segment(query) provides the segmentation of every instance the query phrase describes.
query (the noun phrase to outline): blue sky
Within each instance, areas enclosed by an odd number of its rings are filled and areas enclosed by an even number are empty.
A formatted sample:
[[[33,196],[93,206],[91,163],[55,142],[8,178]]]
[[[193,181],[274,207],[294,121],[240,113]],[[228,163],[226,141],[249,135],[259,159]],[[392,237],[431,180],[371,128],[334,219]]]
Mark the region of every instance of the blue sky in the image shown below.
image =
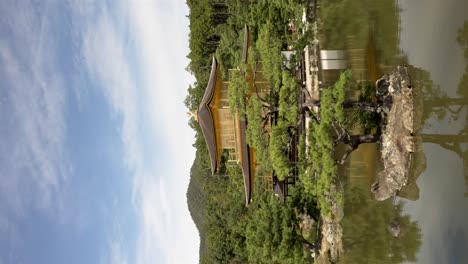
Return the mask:
[[[184,1],[162,0],[120,0],[114,1],[80,0],[3,0],[0,6],[0,130],[0,263],[198,263],[199,236],[188,212],[185,195],[189,179],[189,170],[194,158],[193,133],[187,125],[186,109],[183,105],[186,89],[193,79],[186,71],[188,49],[188,10]]]

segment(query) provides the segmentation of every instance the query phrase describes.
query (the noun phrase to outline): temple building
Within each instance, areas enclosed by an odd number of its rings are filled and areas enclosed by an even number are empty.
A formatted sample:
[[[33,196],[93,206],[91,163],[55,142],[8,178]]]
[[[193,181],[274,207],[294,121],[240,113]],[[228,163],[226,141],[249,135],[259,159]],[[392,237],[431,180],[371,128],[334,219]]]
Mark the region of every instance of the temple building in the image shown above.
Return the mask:
[[[244,117],[241,118],[238,113],[232,113],[230,109],[228,92],[229,80],[223,80],[221,66],[215,58],[213,58],[211,71],[207,87],[197,112],[197,118],[207,145],[211,162],[212,175],[219,173],[223,153],[228,152],[227,166],[240,164],[244,180],[246,206],[251,202],[257,164],[255,160],[255,150],[247,144],[246,137],[246,128],[248,120]],[[249,86],[249,91],[247,97],[256,96],[257,92],[264,94],[269,93],[270,86],[263,74],[261,63],[256,66],[248,65],[248,69],[246,75],[246,81]],[[243,52],[242,57],[243,63],[247,64],[248,50],[251,43],[250,35],[247,25],[244,32]],[[266,187],[273,190],[273,179],[272,175],[263,175],[258,177],[267,182]],[[231,69],[228,71],[236,71],[240,69]]]

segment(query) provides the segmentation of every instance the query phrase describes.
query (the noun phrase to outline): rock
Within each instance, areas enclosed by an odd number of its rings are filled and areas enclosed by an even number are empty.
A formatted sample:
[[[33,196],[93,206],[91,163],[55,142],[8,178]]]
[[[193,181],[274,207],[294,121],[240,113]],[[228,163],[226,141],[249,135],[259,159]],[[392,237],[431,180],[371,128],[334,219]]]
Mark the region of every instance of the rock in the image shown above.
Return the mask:
[[[340,250],[342,250],[342,240],[343,230],[340,223],[344,216],[344,211],[342,205],[336,202],[336,197],[343,194],[343,190],[341,185],[331,184],[330,188],[325,198],[325,199],[330,209],[331,207],[331,212],[329,216],[322,216],[323,221],[322,228],[323,240],[327,242],[322,244],[327,246],[327,250],[330,254],[330,259],[333,263],[338,261],[340,253]]]
[[[414,134],[415,130],[414,123],[414,112],[413,93],[407,68],[399,66],[391,73],[382,77],[377,83],[380,87],[380,94],[384,94],[384,97],[379,98],[383,103],[383,108],[385,115],[386,122],[382,130],[381,149],[381,155],[385,169],[378,173],[378,180],[372,185],[371,190],[376,200],[384,200],[395,195],[400,189],[406,185],[411,166],[412,154],[415,150]],[[387,87],[387,91],[382,91]]]
[[[414,138],[414,143],[415,149],[412,155],[412,161],[411,168],[409,171],[408,179],[406,185],[401,188],[397,193],[397,196],[413,201],[419,200],[419,189],[416,182],[418,178],[426,169],[426,158],[422,148],[422,138],[416,134]]]
[[[382,78],[376,81],[376,92],[378,97],[385,97],[388,93],[389,88],[388,75],[384,75]]]
[[[322,229],[322,233],[324,238],[329,243],[330,260],[335,263],[338,259],[339,255],[339,245],[341,245],[343,231],[341,225],[337,222],[331,219],[325,218],[324,217],[324,221]]]
[[[400,224],[399,220],[398,219],[394,219],[388,226],[388,231],[393,235],[391,236],[398,237],[401,231]]]
[[[299,224],[299,228],[304,232],[307,234],[308,234],[311,232],[312,228],[315,223],[315,221],[310,215],[306,214],[299,214],[298,216]]]
[[[322,231],[322,233],[327,240],[330,244],[336,244],[341,241],[342,235],[342,228],[340,224],[330,219],[325,218],[324,221],[324,225]]]
[[[331,208],[331,216],[334,221],[339,222],[343,219],[344,215],[343,206],[337,203],[336,202],[336,197],[344,195],[343,194],[343,190],[341,186],[337,186],[336,184],[331,184],[329,191],[325,198],[325,200],[327,203],[329,208]]]

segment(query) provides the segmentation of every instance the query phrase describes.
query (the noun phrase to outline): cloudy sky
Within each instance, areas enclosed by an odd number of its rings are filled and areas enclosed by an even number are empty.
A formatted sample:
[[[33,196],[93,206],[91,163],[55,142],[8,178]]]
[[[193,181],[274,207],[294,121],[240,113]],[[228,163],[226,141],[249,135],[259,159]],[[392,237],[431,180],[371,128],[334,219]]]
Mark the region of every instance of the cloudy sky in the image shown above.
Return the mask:
[[[188,126],[183,102],[188,84],[194,81],[186,71],[188,48],[188,11],[184,0],[1,0],[0,5],[0,149],[0,263],[197,263],[199,237],[188,211],[185,196],[189,178],[189,169],[194,158],[193,140],[194,134]]]
[[[406,201],[405,212],[411,215],[412,219],[418,221],[423,237],[423,242],[418,255],[418,264],[435,263],[445,264],[460,263],[467,263],[468,257],[468,198],[464,197],[466,190],[465,180],[463,174],[464,167],[462,158],[453,152],[446,150],[435,144],[425,143],[423,147],[427,162],[427,168],[418,178],[417,182],[420,190],[420,199],[415,202]],[[429,71],[432,79],[442,90],[452,97],[456,97],[456,91],[465,67],[462,48],[456,42],[457,32],[468,19],[468,1],[464,0],[401,0],[399,5],[402,9],[401,18],[402,25],[401,38],[401,47],[408,55],[411,64]],[[457,134],[466,124],[463,119],[456,121],[445,118],[444,120],[430,119],[422,133],[435,134]]]

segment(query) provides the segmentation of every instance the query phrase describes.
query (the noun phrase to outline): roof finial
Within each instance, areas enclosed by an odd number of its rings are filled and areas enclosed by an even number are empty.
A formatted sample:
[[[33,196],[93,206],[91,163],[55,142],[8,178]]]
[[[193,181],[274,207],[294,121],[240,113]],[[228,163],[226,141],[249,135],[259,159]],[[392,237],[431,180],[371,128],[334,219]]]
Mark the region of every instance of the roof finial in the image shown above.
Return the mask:
[[[191,111],[190,111],[186,113],[188,114],[186,115],[190,118],[188,119],[194,118],[195,121],[198,122],[198,114],[195,113]]]

